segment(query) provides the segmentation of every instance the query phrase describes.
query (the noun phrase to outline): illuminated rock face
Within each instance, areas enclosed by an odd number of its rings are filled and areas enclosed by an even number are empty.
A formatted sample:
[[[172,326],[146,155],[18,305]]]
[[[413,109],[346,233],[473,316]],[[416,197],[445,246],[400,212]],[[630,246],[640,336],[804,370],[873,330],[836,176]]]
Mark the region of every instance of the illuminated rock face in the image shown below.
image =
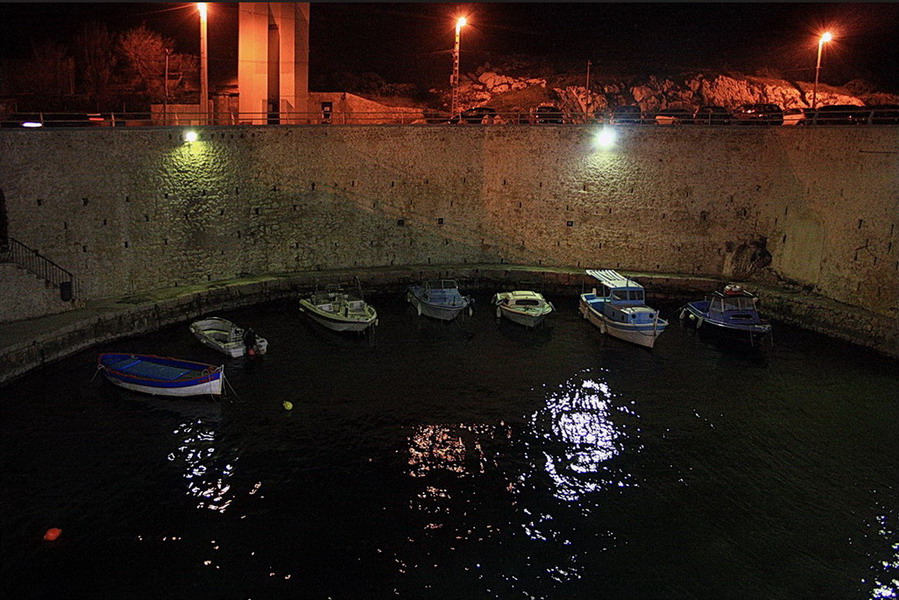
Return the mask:
[[[478,69],[475,73],[463,77],[459,92],[463,109],[484,105],[506,110],[512,105],[530,102],[534,106],[519,106],[524,109],[534,108],[541,103],[551,103],[567,111],[578,113],[624,105],[639,105],[643,111],[652,112],[669,108],[691,107],[695,109],[703,105],[715,105],[734,108],[744,103],[775,103],[784,108],[807,107],[811,105],[812,84],[751,76],[740,78],[722,75],[686,74],[676,80],[653,76],[629,82],[603,80],[601,73],[594,77],[588,90],[583,79],[580,85],[554,85],[546,79],[508,76],[491,70]],[[866,104],[868,99],[831,86],[819,86],[817,97],[819,104]],[[899,97],[881,94],[878,103],[899,103]]]
[[[421,126],[221,127],[198,128],[199,140],[184,144],[180,130],[136,127],[30,131],[9,129],[0,138],[0,185],[6,201],[9,234],[75,274],[87,298],[118,297],[168,287],[213,282],[248,274],[283,273],[321,269],[386,266],[491,263],[597,268],[726,277],[747,270],[760,239],[771,259],[762,271],[775,271],[830,298],[886,315],[897,309],[896,226],[899,163],[894,126],[831,127],[621,127],[615,146],[599,150],[590,144],[596,127],[564,125],[477,127]]]

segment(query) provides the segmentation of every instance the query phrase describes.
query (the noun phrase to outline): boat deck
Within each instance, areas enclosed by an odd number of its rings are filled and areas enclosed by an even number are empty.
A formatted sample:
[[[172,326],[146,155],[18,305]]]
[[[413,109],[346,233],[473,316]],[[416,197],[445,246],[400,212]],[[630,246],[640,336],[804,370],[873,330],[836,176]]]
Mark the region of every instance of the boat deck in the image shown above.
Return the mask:
[[[137,358],[129,357],[108,365],[111,369],[140,377],[165,381],[174,381],[196,373],[197,371],[178,366],[166,365],[148,362]]]

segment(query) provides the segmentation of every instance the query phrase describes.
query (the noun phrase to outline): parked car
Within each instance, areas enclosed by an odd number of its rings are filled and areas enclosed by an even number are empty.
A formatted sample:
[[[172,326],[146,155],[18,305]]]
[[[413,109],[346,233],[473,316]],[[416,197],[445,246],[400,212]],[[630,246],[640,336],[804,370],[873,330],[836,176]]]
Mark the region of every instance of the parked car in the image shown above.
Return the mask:
[[[535,113],[536,122],[539,123],[556,124],[560,124],[564,122],[564,116],[562,111],[558,107],[547,105],[538,106]]]
[[[610,116],[609,121],[612,124],[635,124],[644,122],[640,106],[630,105],[625,106],[619,106],[614,108]]]
[[[728,125],[731,121],[731,114],[725,107],[713,105],[705,105],[697,109],[693,116],[694,123],[699,124]]]
[[[806,125],[814,118],[815,111],[809,108],[790,108],[784,110],[783,117],[783,125],[787,126]]]
[[[741,105],[731,113],[732,121],[736,124],[759,125],[783,125],[783,110],[777,104],[763,103],[747,103]]]
[[[822,106],[818,108],[812,120],[813,124],[820,125],[853,125],[867,123],[871,110],[862,106],[843,104],[845,105],[834,105]]]
[[[662,125],[670,125],[687,124],[692,123],[693,118],[693,114],[690,110],[681,108],[670,108],[658,112],[655,116],[656,123]]]
[[[872,111],[870,124],[899,124],[899,105],[893,104],[888,104],[886,105],[881,105],[871,106]]]
[[[496,110],[492,108],[483,106],[467,110],[461,113],[462,120],[466,123],[492,123],[493,120],[496,114]]]

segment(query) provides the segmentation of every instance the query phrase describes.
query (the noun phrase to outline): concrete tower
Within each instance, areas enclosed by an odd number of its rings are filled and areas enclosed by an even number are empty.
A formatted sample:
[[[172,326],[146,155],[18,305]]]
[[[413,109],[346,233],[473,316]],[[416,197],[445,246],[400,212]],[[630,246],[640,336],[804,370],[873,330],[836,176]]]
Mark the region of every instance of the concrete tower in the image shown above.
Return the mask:
[[[242,122],[251,122],[255,124],[274,123],[307,123],[308,100],[309,38],[309,3],[240,3],[239,5],[238,75],[239,107]]]

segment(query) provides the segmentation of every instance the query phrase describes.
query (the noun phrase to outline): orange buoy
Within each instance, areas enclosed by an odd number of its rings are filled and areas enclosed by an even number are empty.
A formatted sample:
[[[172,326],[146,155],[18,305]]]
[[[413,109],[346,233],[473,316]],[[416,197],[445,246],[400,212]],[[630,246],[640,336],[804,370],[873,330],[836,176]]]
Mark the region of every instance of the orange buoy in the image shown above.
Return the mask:
[[[57,528],[49,528],[45,533],[43,537],[44,541],[54,541],[58,539],[61,534],[61,529]]]

